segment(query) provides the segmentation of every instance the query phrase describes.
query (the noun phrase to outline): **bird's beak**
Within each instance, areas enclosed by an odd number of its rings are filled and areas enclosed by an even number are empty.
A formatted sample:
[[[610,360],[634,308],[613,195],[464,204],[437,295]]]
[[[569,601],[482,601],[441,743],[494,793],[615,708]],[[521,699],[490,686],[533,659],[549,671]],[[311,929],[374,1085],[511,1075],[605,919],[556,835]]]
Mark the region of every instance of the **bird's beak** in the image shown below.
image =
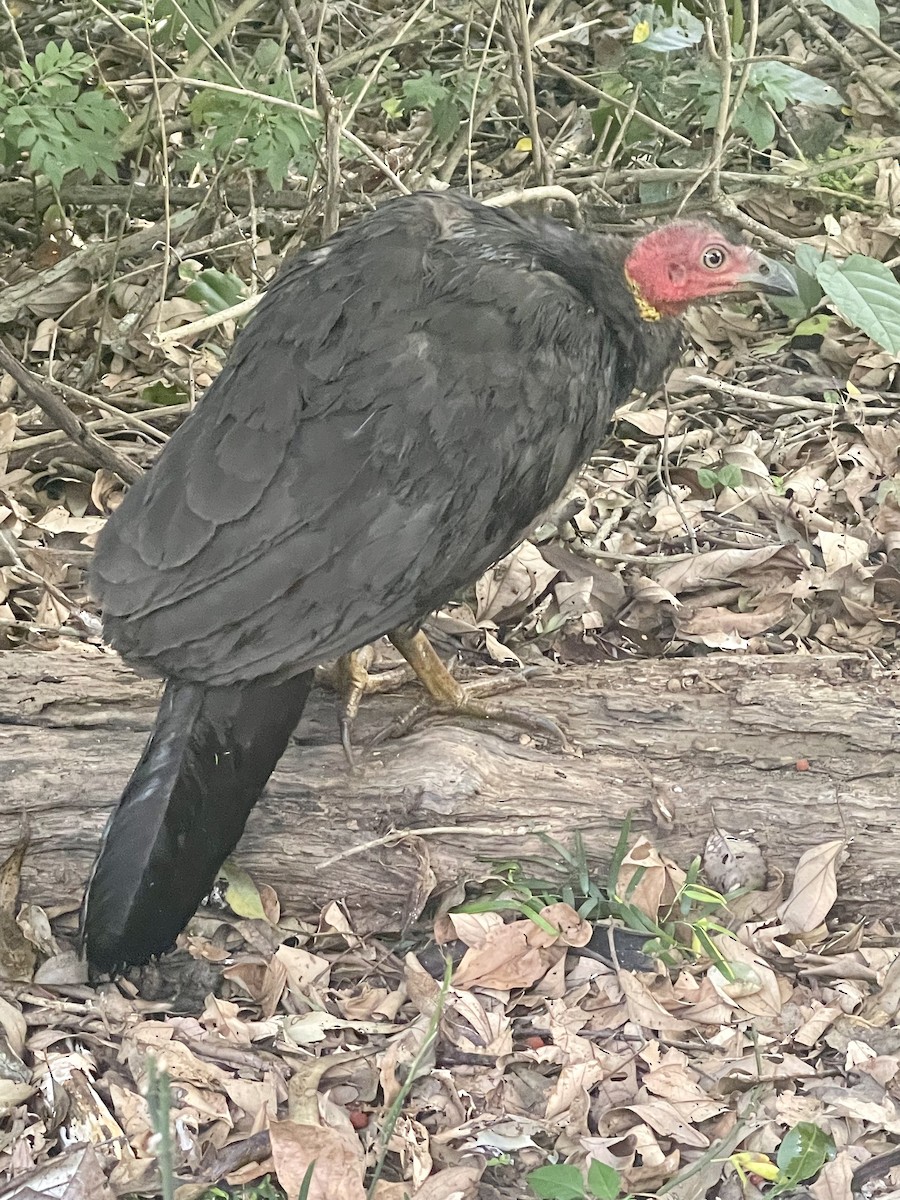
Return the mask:
[[[749,260],[747,271],[739,277],[740,288],[771,294],[787,296],[798,296],[798,289],[794,276],[785,265],[755,252]]]

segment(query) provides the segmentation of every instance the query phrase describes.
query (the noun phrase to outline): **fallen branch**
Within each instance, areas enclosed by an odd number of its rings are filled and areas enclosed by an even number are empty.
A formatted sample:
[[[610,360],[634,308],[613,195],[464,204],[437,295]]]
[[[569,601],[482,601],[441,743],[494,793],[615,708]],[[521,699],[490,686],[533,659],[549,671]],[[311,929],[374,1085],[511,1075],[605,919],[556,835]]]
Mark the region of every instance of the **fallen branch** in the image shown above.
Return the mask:
[[[842,838],[851,846],[838,883],[842,906],[854,916],[895,916],[900,837],[896,814],[900,758],[898,677],[863,657],[715,657],[698,660],[633,662],[567,669],[533,681],[513,702],[563,722],[579,754],[544,749],[501,728],[443,722],[359,756],[359,770],[348,772],[340,744],[333,695],[317,690],[299,731],[250,821],[237,858],[258,880],[275,886],[285,912],[307,914],[331,898],[346,902],[359,929],[396,929],[417,916],[432,893],[487,874],[493,861],[549,854],[538,829],[568,844],[578,829],[600,879],[625,819],[685,867],[700,850],[713,826],[756,832],[772,873],[792,873],[803,850]],[[83,652],[0,653],[0,767],[7,819],[0,827],[0,858],[10,852],[26,819],[33,838],[23,875],[26,899],[53,905],[78,902],[107,815],[138,759],[158,703],[160,684],[135,677],[117,658],[84,648]],[[362,707],[357,745],[409,707],[418,693],[410,686],[399,695],[373,697]]]

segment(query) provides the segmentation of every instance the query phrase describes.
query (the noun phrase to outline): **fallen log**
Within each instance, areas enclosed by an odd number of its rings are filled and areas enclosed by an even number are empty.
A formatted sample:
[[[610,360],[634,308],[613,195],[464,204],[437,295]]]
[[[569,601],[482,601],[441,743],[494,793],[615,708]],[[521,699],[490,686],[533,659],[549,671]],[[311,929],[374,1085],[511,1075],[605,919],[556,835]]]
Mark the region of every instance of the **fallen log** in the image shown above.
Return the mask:
[[[643,833],[684,866],[699,852],[712,826],[755,832],[771,868],[791,873],[802,851],[838,837],[850,842],[839,885],[845,915],[896,917],[900,890],[900,676],[863,657],[719,657],[566,667],[533,681],[513,701],[560,721],[576,748],[575,754],[539,745],[505,727],[436,722],[360,757],[358,770],[349,772],[339,745],[333,695],[317,690],[298,733],[249,822],[237,859],[257,880],[275,887],[284,911],[308,916],[329,898],[345,902],[360,930],[397,928],[420,912],[429,894],[486,871],[491,861],[547,852],[536,830],[565,841],[577,829],[601,872],[629,811],[635,834]],[[157,681],[136,678],[116,657],[86,648],[79,653],[0,652],[0,784],[3,796],[0,855],[9,853],[27,824],[31,840],[23,873],[23,898],[51,906],[78,900],[108,814],[140,753],[161,691]],[[411,705],[418,692],[411,686],[395,696],[371,696],[356,731],[359,745]]]

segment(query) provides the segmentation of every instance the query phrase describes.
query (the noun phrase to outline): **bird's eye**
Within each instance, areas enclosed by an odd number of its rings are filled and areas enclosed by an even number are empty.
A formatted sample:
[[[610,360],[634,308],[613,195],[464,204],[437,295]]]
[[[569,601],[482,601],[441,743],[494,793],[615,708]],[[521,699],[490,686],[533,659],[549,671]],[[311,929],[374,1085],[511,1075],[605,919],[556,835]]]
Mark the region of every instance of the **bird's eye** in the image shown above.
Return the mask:
[[[726,257],[724,249],[718,246],[713,246],[706,249],[703,254],[702,259],[703,265],[707,268],[713,270],[719,269],[724,265]]]

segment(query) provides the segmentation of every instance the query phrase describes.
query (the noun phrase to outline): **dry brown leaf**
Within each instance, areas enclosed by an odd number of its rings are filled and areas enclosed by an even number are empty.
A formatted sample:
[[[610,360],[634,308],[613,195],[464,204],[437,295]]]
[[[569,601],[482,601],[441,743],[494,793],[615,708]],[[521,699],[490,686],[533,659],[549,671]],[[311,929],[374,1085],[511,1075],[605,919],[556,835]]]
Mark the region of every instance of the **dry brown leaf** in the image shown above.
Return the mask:
[[[678,1036],[692,1027],[690,1023],[682,1020],[666,1010],[654,997],[650,988],[638,975],[625,971],[619,971],[616,976],[623,991],[629,1020],[642,1027],[669,1036]]]
[[[298,1196],[310,1165],[314,1163],[307,1195],[312,1200],[365,1200],[361,1146],[355,1137],[336,1130],[318,1125],[302,1124],[292,1121],[276,1121],[269,1124],[272,1157],[278,1182],[289,1196]]]
[[[853,1184],[853,1171],[859,1161],[845,1149],[838,1151],[834,1159],[824,1165],[816,1180],[811,1184],[809,1189],[815,1200],[853,1200],[854,1193]]]
[[[660,854],[647,838],[640,837],[623,858],[616,885],[617,894],[625,897],[649,917],[655,920],[661,907],[672,903],[685,878],[684,872],[671,861]],[[631,881],[640,872],[640,876],[635,887],[631,888]]]
[[[564,947],[554,945],[544,946],[549,937],[528,919],[492,927],[479,947],[468,949],[453,976],[454,987],[466,989],[480,987],[502,990],[529,986],[542,977],[548,968],[564,954]]]
[[[493,621],[500,622],[521,611],[546,589],[557,575],[557,570],[546,563],[537,547],[526,541],[510,554],[502,559],[479,579],[475,586],[477,605],[476,619],[480,623]]]
[[[719,935],[713,940],[719,952],[733,970],[738,978],[731,980],[715,965],[711,966],[707,974],[712,985],[724,999],[732,1001],[737,1009],[758,1017],[772,1017],[780,1013],[784,1003],[779,978],[763,959],[735,939]]]
[[[748,571],[755,572],[762,564],[782,564],[784,580],[794,580],[803,565],[799,559],[795,548],[776,545],[749,550],[716,550],[694,555],[687,559],[655,572],[655,581],[664,589],[676,594],[697,589],[713,581],[723,581],[733,579],[738,573]]]
[[[43,1197],[55,1200],[115,1200],[115,1194],[108,1185],[96,1151],[93,1146],[75,1146],[60,1156],[30,1171],[20,1174],[11,1185],[2,1189],[2,1200],[38,1200]]]
[[[411,1200],[475,1200],[478,1193],[478,1185],[486,1165],[486,1159],[469,1156],[464,1164],[439,1171],[426,1181],[422,1185],[413,1195]]]
[[[594,929],[589,922],[583,918],[567,903],[559,902],[546,906],[540,910],[540,915],[548,921],[559,930],[559,940],[565,945],[578,947],[587,945],[591,938]]]
[[[274,953],[287,972],[287,985],[291,992],[300,997],[308,994],[310,988],[325,988],[329,985],[331,964],[323,957],[312,954],[301,947],[289,947],[281,944]]]
[[[797,933],[802,933],[816,928],[820,925],[831,910],[837,897],[836,871],[847,844],[842,840],[835,840],[804,853],[798,864],[790,894],[778,911],[778,917],[788,928]]]
[[[696,641],[713,648],[728,649],[741,649],[746,647],[746,639],[771,629],[786,617],[791,610],[792,598],[788,595],[765,601],[754,611],[739,613],[720,607],[690,609],[685,607],[676,615],[676,630],[678,637],[691,641]]]

